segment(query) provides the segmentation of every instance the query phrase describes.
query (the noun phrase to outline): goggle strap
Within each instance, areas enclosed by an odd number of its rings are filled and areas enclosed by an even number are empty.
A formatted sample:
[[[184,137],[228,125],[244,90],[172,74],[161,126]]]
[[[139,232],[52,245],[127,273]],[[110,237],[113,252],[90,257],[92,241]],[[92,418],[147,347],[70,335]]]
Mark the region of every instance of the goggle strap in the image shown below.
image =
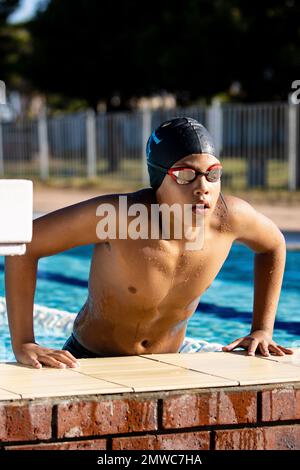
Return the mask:
[[[148,165],[161,171],[162,172],[167,174],[168,173],[168,169],[165,168],[152,163],[148,161],[147,163]]]

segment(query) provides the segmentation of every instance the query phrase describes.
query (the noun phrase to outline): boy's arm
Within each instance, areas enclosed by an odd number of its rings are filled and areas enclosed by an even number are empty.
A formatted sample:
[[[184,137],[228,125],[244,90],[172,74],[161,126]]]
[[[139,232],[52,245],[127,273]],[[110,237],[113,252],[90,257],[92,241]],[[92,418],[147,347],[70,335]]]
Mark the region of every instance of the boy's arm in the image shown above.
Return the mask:
[[[254,293],[253,316],[252,328],[250,334],[244,338],[240,338],[223,348],[226,352],[238,347],[243,347],[248,350],[248,355],[254,355],[257,348],[262,355],[269,356],[269,351],[277,355],[292,354],[292,350],[283,347],[275,343],[272,339],[275,318],[281,289],[286,257],[286,248],[284,236],[272,221],[257,211],[246,202],[238,198],[231,196],[226,198],[229,214],[229,219],[235,239],[250,247],[255,253],[254,278]]]
[[[96,210],[100,203],[114,203],[113,195],[104,195],[55,211],[33,221],[33,233],[32,242],[28,244],[26,254],[21,256],[7,256],[5,260],[5,283],[8,318],[13,350],[18,362],[40,368],[42,364],[53,367],[76,366],[76,360],[68,351],[56,350],[45,348],[35,343],[33,323],[33,306],[38,262],[39,258],[52,255],[80,245],[92,244],[101,242],[97,236],[96,229],[99,219],[96,215]]]

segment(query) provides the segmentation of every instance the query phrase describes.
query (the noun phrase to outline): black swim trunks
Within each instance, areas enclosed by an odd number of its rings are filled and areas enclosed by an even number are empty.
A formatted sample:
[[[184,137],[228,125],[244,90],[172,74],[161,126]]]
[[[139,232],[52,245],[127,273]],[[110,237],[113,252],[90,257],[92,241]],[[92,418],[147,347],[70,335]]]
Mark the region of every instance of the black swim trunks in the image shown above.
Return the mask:
[[[68,338],[63,347],[62,350],[66,350],[70,352],[76,359],[85,358],[107,357],[107,355],[103,354],[98,354],[90,351],[80,344],[76,338],[75,337],[73,333],[72,333],[70,337]]]

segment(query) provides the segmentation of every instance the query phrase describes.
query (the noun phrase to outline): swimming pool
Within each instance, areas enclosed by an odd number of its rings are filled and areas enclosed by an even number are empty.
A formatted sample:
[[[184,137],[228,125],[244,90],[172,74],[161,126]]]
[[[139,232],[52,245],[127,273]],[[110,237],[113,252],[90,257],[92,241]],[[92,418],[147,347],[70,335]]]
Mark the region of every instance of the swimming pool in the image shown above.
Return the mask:
[[[251,325],[253,294],[253,253],[243,245],[235,244],[215,281],[203,296],[197,310],[188,323],[187,336],[200,339],[226,344],[241,336],[248,334]],[[40,259],[39,265],[35,304],[67,311],[76,314],[86,299],[92,246],[85,246],[73,249],[57,255]],[[292,347],[300,347],[300,251],[288,251],[282,291],[275,324],[274,340],[283,346]],[[37,325],[36,332],[36,340],[47,347],[61,348],[66,338],[65,333],[57,329],[47,328]],[[9,333],[6,321],[2,318],[0,322],[0,360],[4,361],[15,360],[11,350]],[[4,258],[0,256],[0,297],[4,295]]]

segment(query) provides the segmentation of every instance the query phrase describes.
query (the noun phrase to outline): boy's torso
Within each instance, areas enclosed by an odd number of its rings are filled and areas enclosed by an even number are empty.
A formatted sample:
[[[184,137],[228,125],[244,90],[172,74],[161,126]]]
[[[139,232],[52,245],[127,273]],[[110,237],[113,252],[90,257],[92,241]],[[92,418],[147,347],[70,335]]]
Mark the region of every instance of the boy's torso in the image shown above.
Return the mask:
[[[177,352],[184,339],[188,320],[194,312],[199,302],[200,297],[213,281],[223,264],[230,250],[234,237],[226,222],[226,212],[220,199],[213,220],[209,230],[204,230],[204,247],[200,250],[194,251],[182,249],[183,244],[175,240],[149,239],[137,239],[113,240],[95,245],[90,271],[88,299],[76,318],[74,325],[74,333],[79,342],[86,348],[99,354],[126,355]]]

